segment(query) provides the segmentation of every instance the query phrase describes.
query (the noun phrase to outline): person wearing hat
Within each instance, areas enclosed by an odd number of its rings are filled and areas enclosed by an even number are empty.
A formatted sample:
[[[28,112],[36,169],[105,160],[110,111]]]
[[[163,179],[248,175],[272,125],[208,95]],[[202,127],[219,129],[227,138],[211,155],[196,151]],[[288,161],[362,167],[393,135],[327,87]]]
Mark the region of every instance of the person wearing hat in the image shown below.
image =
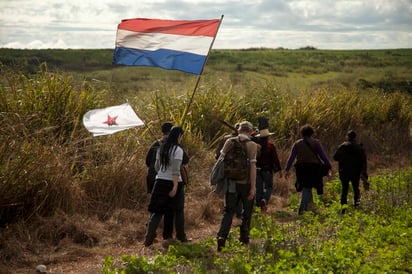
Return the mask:
[[[349,187],[349,182],[351,182],[354,194],[354,204],[355,208],[359,207],[360,203],[360,191],[359,187],[360,177],[368,179],[367,170],[367,161],[366,154],[362,145],[362,144],[357,143],[356,139],[357,133],[353,130],[349,130],[347,133],[347,141],[344,141],[337,149],[333,157],[335,161],[338,161],[339,177],[341,181],[342,186],[341,195],[341,206],[347,205],[347,199]],[[342,213],[345,213],[346,209],[344,206],[342,209]]]
[[[269,119],[265,117],[258,117],[258,128],[259,132],[256,136],[256,141],[260,146],[260,151],[259,156],[256,163],[257,167],[256,190],[256,205],[261,208],[261,212],[266,212],[267,208],[271,195],[273,191],[273,175],[276,173],[281,171],[281,167],[276,148],[274,144],[270,141],[269,137],[274,134],[269,131]]]
[[[227,139],[221,151],[221,157],[225,157],[226,155],[234,145],[234,142],[240,141],[246,148],[248,160],[248,178],[243,180],[236,180],[228,179],[228,184],[229,186],[224,198],[224,207],[223,214],[219,230],[217,234],[217,249],[219,253],[225,245],[225,243],[230,231],[234,214],[238,204],[241,200],[243,205],[242,220],[240,227],[240,236],[239,240],[244,244],[249,244],[249,236],[255,195],[256,183],[256,159],[259,145],[251,140],[251,137],[254,132],[253,126],[249,121],[244,121],[239,124],[238,136]]]
[[[215,150],[215,159],[218,160],[220,156],[221,150],[223,147],[223,146],[227,139],[238,136],[238,131],[240,123],[238,121],[234,126],[234,130],[231,134],[227,134],[223,136],[223,137],[219,142]],[[239,219],[243,218],[242,217],[243,206],[241,201],[239,201],[236,211],[236,217]]]

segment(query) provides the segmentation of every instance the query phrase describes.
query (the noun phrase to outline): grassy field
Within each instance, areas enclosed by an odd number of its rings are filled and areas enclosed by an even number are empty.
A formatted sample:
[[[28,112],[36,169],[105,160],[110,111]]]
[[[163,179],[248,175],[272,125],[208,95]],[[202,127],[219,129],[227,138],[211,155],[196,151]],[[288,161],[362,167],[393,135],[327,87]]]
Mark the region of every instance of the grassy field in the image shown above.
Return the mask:
[[[187,191],[187,230],[196,230],[203,224],[219,218],[219,204],[209,199],[209,172],[214,162],[213,149],[222,135],[231,131],[218,120],[232,124],[246,118],[256,125],[258,116],[268,116],[283,167],[291,145],[298,137],[298,128],[308,122],[316,128],[316,137],[320,139],[330,157],[349,129],[355,129],[368,154],[369,170],[377,183],[382,175],[387,189],[375,188],[369,196],[378,199],[384,193],[392,203],[364,207],[362,212],[373,211],[383,218],[392,214],[398,216],[386,226],[383,221],[376,225],[382,225],[382,230],[389,229],[397,222],[402,222],[401,227],[410,225],[410,220],[396,210],[409,213],[410,184],[393,185],[391,179],[402,173],[406,180],[410,180],[409,169],[412,165],[412,50],[363,50],[345,51],[266,49],[232,50],[212,50],[195,95],[193,91],[198,76],[172,71],[143,67],[120,67],[111,64],[112,50],[22,50],[0,49],[0,155],[1,159],[0,170],[0,262],[7,266],[17,256],[25,254],[15,265],[30,264],[40,248],[50,250],[66,241],[89,248],[99,246],[106,232],[98,233],[97,226],[114,225],[108,221],[120,210],[132,210],[139,216],[131,218],[134,223],[129,230],[122,231],[131,224],[121,223],[118,228],[127,241],[139,242],[143,234],[148,196],[141,194],[146,192],[144,157],[152,141],[160,135],[160,124],[167,119],[184,126],[184,146],[190,157],[189,170],[191,183]],[[147,125],[110,135],[93,138],[82,125],[82,116],[89,110],[123,103],[129,102]],[[293,212],[296,208],[296,196],[293,189],[293,179],[277,178],[273,205],[280,211]],[[336,180],[327,205],[319,204],[325,215],[306,220],[301,226],[313,224],[315,229],[338,210],[336,203],[339,184]],[[299,250],[283,249],[274,260],[302,260]],[[390,256],[398,259],[401,253],[402,272],[411,268],[405,262],[405,250],[396,249],[398,253]],[[364,256],[360,263],[376,258],[384,262],[384,253]],[[236,248],[233,266],[246,255]],[[261,219],[255,226],[260,231],[271,220]],[[267,243],[268,249],[277,248],[280,243],[276,241]],[[222,261],[218,261],[218,272],[229,267]],[[347,271],[367,270],[350,264]],[[77,221],[81,219],[95,220],[94,226],[86,223]],[[210,239],[205,243],[201,243],[200,249],[208,247],[214,240]],[[313,253],[312,262],[317,265],[322,260]],[[330,246],[343,243],[331,236]],[[379,243],[376,248],[390,244],[390,239]],[[293,266],[279,263],[279,270]],[[307,249],[314,251],[318,248],[305,243]],[[163,269],[161,264],[145,268]],[[387,271],[397,271],[391,263]],[[272,221],[282,221],[274,214]],[[291,239],[279,239],[284,244]],[[398,241],[396,247],[402,246],[404,242]],[[380,272],[373,264],[370,269]],[[266,237],[256,236],[259,242]],[[308,267],[298,269],[315,271]],[[337,268],[334,260],[329,264]],[[108,273],[111,262],[107,261]],[[350,234],[354,231],[339,231]]]
[[[411,84],[412,50],[408,49],[400,50],[354,50],[348,51],[326,50],[248,49],[250,50],[212,50],[206,65],[204,73],[205,77],[218,77],[234,84],[241,84],[243,79],[254,78],[258,80],[269,80],[276,79],[281,84],[301,88],[306,88],[313,85],[321,85],[340,84],[352,87],[376,87],[385,89],[389,91],[398,90],[411,92]],[[194,77],[190,75],[174,71],[166,71],[144,67],[130,67],[122,68],[112,64],[112,49],[91,50],[28,50],[0,49],[0,63],[9,66],[13,66],[30,73],[37,72],[41,63],[46,62],[50,71],[68,72],[87,80],[94,80],[112,83],[111,89],[119,91],[126,91],[153,90],[156,86],[161,87],[165,80],[172,82],[187,82]]]

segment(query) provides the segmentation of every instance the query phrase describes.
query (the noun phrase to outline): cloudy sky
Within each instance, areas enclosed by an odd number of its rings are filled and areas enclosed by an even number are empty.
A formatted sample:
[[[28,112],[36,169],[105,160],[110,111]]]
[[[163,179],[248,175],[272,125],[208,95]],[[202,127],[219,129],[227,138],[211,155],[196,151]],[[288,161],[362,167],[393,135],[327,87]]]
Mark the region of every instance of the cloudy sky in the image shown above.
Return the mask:
[[[42,48],[114,48],[117,26],[122,19],[133,18],[180,19],[217,19],[224,15],[223,20],[214,44],[213,48],[232,49],[259,47],[275,48],[280,47],[292,49],[308,46],[312,46],[321,49],[379,49],[412,48],[412,0],[185,0],[11,0],[0,0],[0,47],[37,49]]]

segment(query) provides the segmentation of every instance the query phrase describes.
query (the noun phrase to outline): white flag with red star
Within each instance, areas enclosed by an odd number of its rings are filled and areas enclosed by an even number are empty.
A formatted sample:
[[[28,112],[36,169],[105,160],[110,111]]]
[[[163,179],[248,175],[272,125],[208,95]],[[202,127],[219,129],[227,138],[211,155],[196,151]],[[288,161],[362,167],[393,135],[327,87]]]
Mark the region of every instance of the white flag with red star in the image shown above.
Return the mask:
[[[122,105],[109,107],[102,109],[97,109],[89,111],[83,116],[83,123],[86,128],[89,132],[93,133],[93,136],[97,136],[110,134],[127,129],[139,126],[144,125],[144,123],[136,114],[128,102]]]

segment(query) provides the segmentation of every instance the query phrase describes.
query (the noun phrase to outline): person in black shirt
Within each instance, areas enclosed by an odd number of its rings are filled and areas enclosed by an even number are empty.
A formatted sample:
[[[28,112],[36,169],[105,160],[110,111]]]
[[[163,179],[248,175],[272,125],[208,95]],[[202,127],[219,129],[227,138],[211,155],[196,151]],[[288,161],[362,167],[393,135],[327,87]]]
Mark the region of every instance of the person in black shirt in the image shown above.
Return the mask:
[[[368,179],[367,170],[367,160],[365,151],[362,144],[357,143],[356,139],[357,135],[354,130],[349,130],[347,134],[347,141],[343,142],[337,149],[333,157],[335,161],[338,161],[339,169],[339,177],[341,181],[342,185],[341,198],[341,205],[346,205],[349,187],[349,182],[351,182],[354,194],[354,204],[355,208],[359,207],[360,201],[360,187],[359,189],[360,177]],[[345,208],[343,208],[341,213],[345,213]]]

